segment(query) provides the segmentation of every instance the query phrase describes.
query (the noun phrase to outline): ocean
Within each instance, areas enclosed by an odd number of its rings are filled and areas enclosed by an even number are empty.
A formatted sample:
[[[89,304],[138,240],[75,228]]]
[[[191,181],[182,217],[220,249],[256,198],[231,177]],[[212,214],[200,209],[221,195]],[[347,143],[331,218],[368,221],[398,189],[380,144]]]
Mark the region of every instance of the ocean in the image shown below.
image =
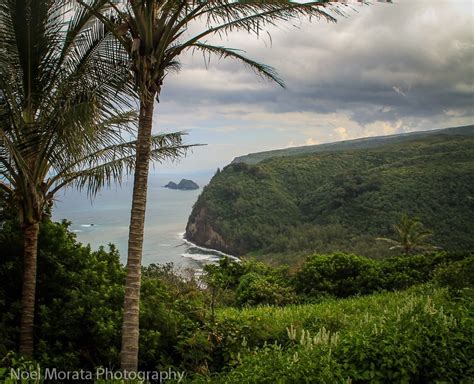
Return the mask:
[[[199,247],[187,241],[183,237],[187,221],[193,206],[203,188],[211,179],[213,172],[209,171],[191,174],[151,174],[149,178],[145,232],[142,265],[173,263],[177,268],[182,270],[191,269],[197,272],[201,270],[204,264],[217,262],[224,254],[218,251]],[[112,242],[119,250],[121,263],[126,264],[128,231],[133,183],[132,178],[120,185],[104,189],[92,200],[88,197],[86,192],[69,189],[57,196],[53,210],[53,220],[58,221],[65,219],[71,222],[70,229],[77,235],[77,240],[84,244],[90,244],[93,251]],[[196,182],[201,188],[191,191],[172,190],[162,187],[170,181],[178,182],[183,178],[190,179]]]

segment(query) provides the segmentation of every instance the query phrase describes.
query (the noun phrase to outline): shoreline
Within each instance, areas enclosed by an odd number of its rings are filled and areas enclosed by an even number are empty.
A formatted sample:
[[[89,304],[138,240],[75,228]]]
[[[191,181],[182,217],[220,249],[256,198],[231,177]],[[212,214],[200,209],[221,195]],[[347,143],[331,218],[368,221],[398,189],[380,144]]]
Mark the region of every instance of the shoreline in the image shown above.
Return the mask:
[[[215,253],[219,256],[227,257],[237,262],[241,262],[241,260],[237,257],[218,250],[201,246],[198,245],[185,238],[185,232],[181,232],[180,237],[184,242],[192,247],[208,252],[212,252]]]

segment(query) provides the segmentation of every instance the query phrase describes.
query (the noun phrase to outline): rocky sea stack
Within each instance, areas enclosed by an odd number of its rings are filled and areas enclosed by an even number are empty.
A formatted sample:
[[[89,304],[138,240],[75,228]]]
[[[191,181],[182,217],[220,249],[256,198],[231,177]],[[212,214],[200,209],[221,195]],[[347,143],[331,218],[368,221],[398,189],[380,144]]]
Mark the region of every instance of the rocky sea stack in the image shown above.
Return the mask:
[[[191,180],[186,179],[182,179],[177,185],[175,182],[170,181],[168,184],[163,187],[176,190],[194,190],[199,189],[199,188],[198,184]]]

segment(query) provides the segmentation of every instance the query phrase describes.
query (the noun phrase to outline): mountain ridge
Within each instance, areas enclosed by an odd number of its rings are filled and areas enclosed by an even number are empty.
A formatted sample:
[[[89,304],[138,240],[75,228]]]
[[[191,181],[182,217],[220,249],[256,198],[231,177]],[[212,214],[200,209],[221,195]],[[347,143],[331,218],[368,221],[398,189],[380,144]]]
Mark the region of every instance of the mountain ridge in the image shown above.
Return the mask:
[[[353,149],[363,149],[374,148],[388,144],[393,144],[419,138],[438,135],[474,135],[474,125],[466,125],[457,127],[443,128],[421,131],[406,132],[397,134],[358,138],[327,143],[286,148],[252,153],[236,157],[232,160],[231,164],[240,163],[257,164],[266,159],[276,157],[297,156],[307,154],[324,152],[339,151]]]

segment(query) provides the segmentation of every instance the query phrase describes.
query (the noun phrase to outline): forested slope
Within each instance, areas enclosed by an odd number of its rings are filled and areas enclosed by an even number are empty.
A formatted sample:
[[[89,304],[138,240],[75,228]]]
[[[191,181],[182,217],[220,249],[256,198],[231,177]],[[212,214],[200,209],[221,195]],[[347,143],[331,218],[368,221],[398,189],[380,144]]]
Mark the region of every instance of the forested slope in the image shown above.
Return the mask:
[[[463,128],[460,134],[434,134],[393,144],[383,144],[375,148],[343,150],[266,159],[257,164],[233,163],[216,174],[196,202],[188,222],[186,234],[188,239],[202,245],[215,248],[237,255],[252,253],[259,255],[283,255],[289,261],[293,255],[311,252],[348,251],[377,258],[389,254],[386,244],[375,241],[376,237],[393,235],[393,226],[403,213],[419,218],[428,228],[434,231],[433,244],[448,250],[472,250],[474,246],[474,138],[472,128]]]

